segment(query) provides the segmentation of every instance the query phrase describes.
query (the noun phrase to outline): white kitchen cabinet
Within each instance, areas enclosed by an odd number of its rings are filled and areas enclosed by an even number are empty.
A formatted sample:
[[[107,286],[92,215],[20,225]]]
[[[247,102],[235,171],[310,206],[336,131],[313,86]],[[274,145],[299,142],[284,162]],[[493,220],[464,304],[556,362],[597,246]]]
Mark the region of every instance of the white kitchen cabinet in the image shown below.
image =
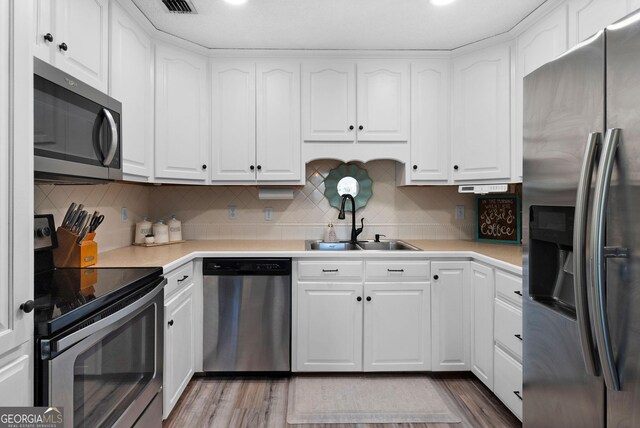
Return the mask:
[[[151,181],[153,174],[153,153],[154,149],[153,130],[154,107],[153,100],[153,60],[151,39],[116,2],[112,2],[110,20],[110,95],[122,103],[122,133],[124,137],[123,148],[123,172],[125,180],[142,181]]]
[[[471,370],[489,389],[493,389],[494,373],[493,367],[494,361],[494,282],[494,270],[488,266],[474,262],[470,262],[470,271],[471,317]]]
[[[220,181],[255,181],[256,151],[256,119],[255,64],[251,62],[216,63],[212,63],[212,166],[211,177],[213,182]]]
[[[567,0],[569,16],[569,42],[571,47],[583,41],[602,29],[606,26],[613,23],[638,8],[640,4],[633,0]]]
[[[295,284],[297,296],[294,324],[297,341],[295,345],[297,371],[362,371],[362,319],[363,313],[362,282],[346,282],[300,282]]]
[[[494,383],[494,392],[499,399],[522,421],[523,391],[523,375],[522,364],[503,351],[500,347],[496,346],[495,351],[494,363],[496,368]]]
[[[267,64],[248,62],[214,62],[212,66],[212,128],[213,134],[212,181],[223,183],[247,183],[276,182],[297,184],[302,181],[302,170],[300,124],[300,77],[299,64],[287,62]]]
[[[521,181],[522,177],[523,139],[523,80],[525,76],[544,64],[552,60],[567,50],[567,6],[560,6],[519,36],[516,42],[516,64],[515,101],[512,113],[515,125],[513,131],[513,149],[512,176],[517,180]]]
[[[433,261],[431,265],[432,283],[431,281],[432,321],[432,371],[466,371],[470,369],[469,353],[470,317],[470,310],[468,284],[469,261]]]
[[[354,143],[356,139],[356,82],[355,63],[347,61],[333,61],[329,62],[308,62],[302,65],[302,124],[303,138],[305,142],[341,142]]]
[[[157,182],[177,182],[197,184],[206,183],[208,176],[209,132],[208,105],[207,62],[205,58],[182,49],[163,44],[157,44],[155,52],[155,176]]]
[[[408,181],[416,181],[445,182],[449,179],[450,128],[449,115],[451,94],[450,89],[450,64],[448,59],[416,61],[411,64],[411,163],[404,168],[409,168],[410,177]]]
[[[108,0],[34,0],[35,36],[35,43],[34,55],[46,61],[88,84],[102,91],[107,93],[108,75],[108,51],[109,47],[108,32]]]
[[[410,109],[409,83],[410,79],[409,65],[404,62],[376,61],[360,61],[357,65],[357,140],[364,142],[407,142],[409,137]]]
[[[164,365],[162,398],[163,396],[163,419],[167,418],[189,382],[199,362],[196,352],[202,349],[199,345],[202,330],[198,326],[198,322],[202,323],[196,303],[203,300],[197,298],[200,283],[194,275],[194,264],[189,262],[173,270],[165,275],[167,282],[165,289],[164,312]]]
[[[474,180],[509,180],[511,170],[510,107],[510,76],[511,48],[510,44],[505,43],[453,58],[452,159],[452,176],[454,182]]]
[[[283,182],[298,182],[302,179],[301,139],[300,120],[300,66],[298,62],[288,63],[258,63],[256,70],[256,151],[257,160],[256,171],[258,182],[276,181]]]
[[[33,299],[33,216],[27,213],[33,213],[33,198],[30,192],[33,187],[33,67],[31,22],[33,2],[21,0],[0,1],[0,219],[0,320],[0,406],[33,406],[33,341],[34,327],[33,312],[26,313],[19,307],[24,303]]]
[[[369,282],[364,284],[364,353],[364,371],[426,371],[431,369],[430,287],[428,282],[383,282],[377,283]]]
[[[409,163],[410,109],[410,61],[385,59],[381,60],[362,60],[358,61],[340,60],[308,61],[302,65],[302,120],[304,147],[303,153],[305,161],[327,158],[340,159],[346,161],[359,160],[363,162],[374,159],[389,158]]]

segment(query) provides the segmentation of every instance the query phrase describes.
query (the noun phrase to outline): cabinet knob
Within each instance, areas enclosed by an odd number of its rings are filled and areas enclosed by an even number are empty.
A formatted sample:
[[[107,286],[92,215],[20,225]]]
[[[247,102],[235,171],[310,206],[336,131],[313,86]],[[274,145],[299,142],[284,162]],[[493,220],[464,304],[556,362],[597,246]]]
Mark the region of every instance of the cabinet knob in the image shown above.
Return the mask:
[[[68,49],[68,45],[64,42],[59,45],[59,49],[62,51],[67,51]]]
[[[255,168],[254,165],[250,165],[250,170],[253,171],[254,171]]]
[[[26,313],[30,313],[35,308],[35,304],[33,300],[29,300],[24,303],[20,305],[19,309]]]
[[[262,169],[261,165],[257,165],[257,170],[261,170]]]
[[[174,322],[174,320],[170,320],[169,322],[168,320],[168,324],[169,326],[173,326]]]
[[[357,299],[358,302],[362,301],[362,297],[360,296],[358,296]]]
[[[434,275],[433,278],[434,280],[438,280],[439,278],[439,276],[438,275]]]
[[[349,130],[353,130],[354,128],[353,124],[352,126],[351,124],[349,127]]]
[[[369,303],[372,299],[370,296],[367,296],[366,299]]]
[[[361,125],[357,128],[360,130],[363,130],[364,129],[363,125]]]
[[[206,170],[207,169],[207,165],[205,164],[203,164],[202,167],[203,170]]]
[[[418,168],[418,166],[417,165],[413,165],[413,170],[417,170]]]
[[[43,36],[43,37],[45,41],[49,42],[53,42],[54,40],[54,38],[52,34],[50,33],[48,33]]]
[[[459,166],[458,165],[454,165],[453,169],[454,167],[454,170],[458,170],[459,168]]]

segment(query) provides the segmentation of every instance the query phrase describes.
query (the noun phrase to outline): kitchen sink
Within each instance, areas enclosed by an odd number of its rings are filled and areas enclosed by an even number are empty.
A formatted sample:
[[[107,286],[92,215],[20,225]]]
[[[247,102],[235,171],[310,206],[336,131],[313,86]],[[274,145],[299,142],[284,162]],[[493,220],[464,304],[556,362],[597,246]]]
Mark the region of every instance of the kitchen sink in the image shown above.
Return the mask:
[[[365,250],[387,250],[394,251],[403,250],[416,251],[420,249],[405,242],[397,240],[387,240],[378,242],[372,241],[359,241],[358,246]]]
[[[336,251],[362,250],[359,247],[349,242],[330,242],[316,241],[312,240],[310,241],[306,241],[306,250]]]
[[[358,241],[357,245],[351,243],[347,241],[335,242],[325,242],[318,240],[308,240],[306,243],[306,250],[321,251],[337,251],[370,250],[381,250],[394,251],[403,250],[416,251],[420,249],[405,242],[397,240],[387,240],[378,242],[372,241]]]

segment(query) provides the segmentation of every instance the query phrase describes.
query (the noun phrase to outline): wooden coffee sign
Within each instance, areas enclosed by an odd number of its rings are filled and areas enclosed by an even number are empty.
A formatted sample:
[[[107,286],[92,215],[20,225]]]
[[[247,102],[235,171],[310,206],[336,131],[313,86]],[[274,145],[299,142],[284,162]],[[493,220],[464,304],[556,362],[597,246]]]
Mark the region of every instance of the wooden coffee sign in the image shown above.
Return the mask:
[[[521,235],[520,216],[520,207],[518,195],[509,195],[491,196],[476,196],[476,217],[477,221],[476,230],[476,239],[480,241],[486,241],[506,243],[520,243]]]

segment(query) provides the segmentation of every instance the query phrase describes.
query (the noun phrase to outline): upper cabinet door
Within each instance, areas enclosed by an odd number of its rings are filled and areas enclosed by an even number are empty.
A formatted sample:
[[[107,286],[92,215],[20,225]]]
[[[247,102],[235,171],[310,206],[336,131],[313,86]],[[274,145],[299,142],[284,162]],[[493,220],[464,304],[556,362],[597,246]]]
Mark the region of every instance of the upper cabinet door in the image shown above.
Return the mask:
[[[44,61],[48,62],[52,62],[52,56],[57,49],[58,35],[55,26],[55,6],[56,0],[33,0],[34,25],[33,29],[34,39],[34,46],[33,55]]]
[[[212,131],[213,135],[212,150],[212,181],[254,181],[256,177],[256,156],[255,63],[214,63],[212,67]]]
[[[127,179],[147,181],[153,176],[153,68],[151,39],[122,9],[117,3],[112,2],[110,29],[111,44],[110,55],[110,95],[122,103],[123,115],[126,119],[122,124],[122,135],[126,137],[123,146],[123,171]]]
[[[315,62],[303,64],[302,81],[302,121],[303,137],[305,142],[335,141],[344,142],[354,142],[356,135],[356,85],[355,64],[351,62]]]
[[[53,44],[57,53],[55,57],[55,65],[70,74],[102,91],[107,93],[108,53],[108,0],[65,0],[56,2],[56,33]]]
[[[426,180],[447,181],[449,173],[448,163],[450,147],[449,128],[450,84],[450,68],[448,60],[431,60],[412,63],[411,71],[411,180]]]
[[[207,164],[208,154],[208,101],[209,89],[207,85],[207,62],[205,58],[178,48],[157,44],[156,49],[156,66],[155,133],[156,137],[155,158],[155,174],[157,179],[181,179],[196,182],[205,182],[208,176]]]
[[[511,146],[510,135],[510,46],[505,44],[491,47],[455,58],[453,64],[454,73],[452,147],[453,181],[491,179],[510,179]]]
[[[296,63],[282,63],[280,64],[257,64],[256,104],[257,128],[257,163],[256,168],[258,181],[300,181],[302,166],[301,153],[300,106],[300,65]]]
[[[585,40],[606,26],[620,19],[640,6],[636,0],[572,0],[567,2],[569,13],[569,42],[571,46]]]
[[[360,61],[357,66],[357,110],[358,120],[356,125],[358,141],[369,142],[379,141],[386,142],[407,142],[409,137],[409,112],[410,106],[409,83],[410,77],[409,64],[405,62],[377,61]]]

